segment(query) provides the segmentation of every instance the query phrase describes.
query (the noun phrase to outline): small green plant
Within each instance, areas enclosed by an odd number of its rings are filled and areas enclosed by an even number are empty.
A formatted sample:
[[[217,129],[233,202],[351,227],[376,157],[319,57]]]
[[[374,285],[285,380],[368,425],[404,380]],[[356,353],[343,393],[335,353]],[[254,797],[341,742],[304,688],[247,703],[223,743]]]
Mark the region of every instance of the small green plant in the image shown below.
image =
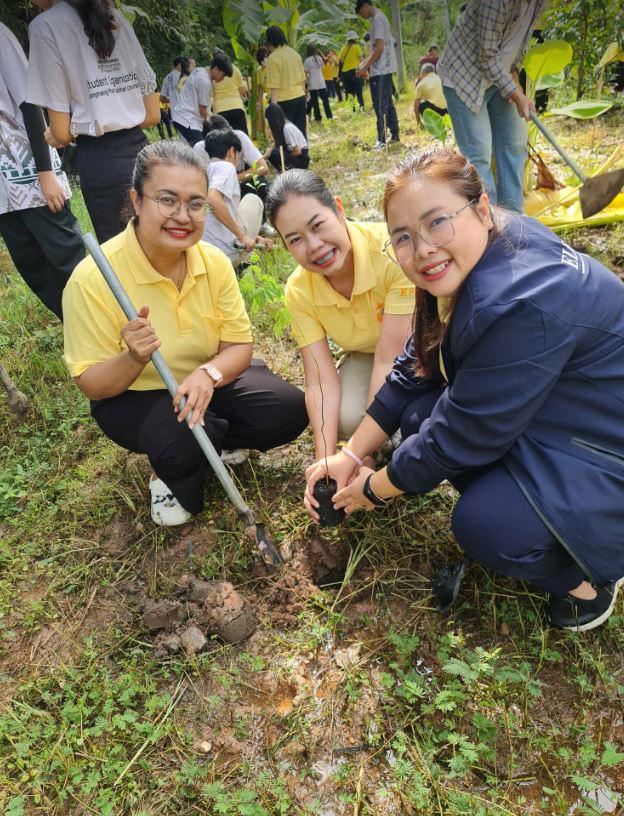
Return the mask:
[[[448,133],[452,131],[452,124],[449,114],[442,116],[432,109],[426,109],[421,115],[421,121],[425,129],[445,146]]]

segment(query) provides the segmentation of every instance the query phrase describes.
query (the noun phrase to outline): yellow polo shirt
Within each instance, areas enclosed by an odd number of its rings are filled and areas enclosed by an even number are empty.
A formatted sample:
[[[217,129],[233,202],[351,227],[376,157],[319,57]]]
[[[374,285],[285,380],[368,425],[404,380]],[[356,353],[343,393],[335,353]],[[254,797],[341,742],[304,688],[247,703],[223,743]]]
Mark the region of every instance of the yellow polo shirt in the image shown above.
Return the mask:
[[[438,74],[432,72],[425,75],[423,79],[416,84],[415,91],[416,97],[422,101],[427,101],[441,109],[446,109],[447,105],[443,90],[442,82]]]
[[[380,334],[384,313],[401,315],[414,313],[415,287],[404,275],[400,267],[392,262],[383,252],[383,245],[388,239],[387,227],[382,223],[346,223],[353,250],[355,280],[351,298],[347,299],[335,290],[321,273],[308,271],[299,265],[290,276],[285,287],[285,301],[292,318],[291,334],[300,349],[328,336],[346,352],[357,351],[367,353],[374,353]]]
[[[353,70],[357,68],[363,58],[362,50],[358,44],[347,42],[341,50],[338,56],[339,61],[343,61],[342,70],[345,71]]]
[[[225,76],[221,82],[213,82],[212,90],[213,110],[214,113],[220,113],[224,111],[239,109],[245,110],[243,101],[240,95],[240,91],[246,91],[246,85],[243,77],[238,67],[234,64],[232,77]]]
[[[266,60],[267,89],[277,88],[277,102],[286,101],[300,97],[304,95],[303,84],[305,80],[305,73],[302,60],[298,53],[288,45],[276,47]]]
[[[187,273],[180,293],[173,281],[163,277],[151,266],[137,240],[134,228],[130,222],[126,230],[105,243],[103,251],[137,310],[143,305],[149,306],[149,318],[161,343],[160,350],[177,381],[181,382],[187,375],[216,354],[220,342],[248,343],[252,341],[251,326],[231,263],[221,251],[201,241],[186,251]],[[64,358],[72,377],[77,377],[93,364],[110,359],[127,348],[121,337],[121,329],[128,322],[92,258],[88,255],[74,270],[63,294],[64,336]],[[164,385],[152,363],[148,364],[129,389],[139,391],[161,389]]]

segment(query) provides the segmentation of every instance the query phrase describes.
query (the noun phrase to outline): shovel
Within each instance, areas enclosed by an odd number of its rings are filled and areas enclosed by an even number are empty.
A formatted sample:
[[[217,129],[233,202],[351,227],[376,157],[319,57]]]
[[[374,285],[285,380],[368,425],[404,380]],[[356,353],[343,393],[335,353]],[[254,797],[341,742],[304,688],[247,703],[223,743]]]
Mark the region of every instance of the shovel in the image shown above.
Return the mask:
[[[244,524],[247,537],[256,545],[261,558],[270,574],[284,563],[282,557],[266,532],[263,523],[256,523],[252,510],[248,507],[202,426],[197,424],[191,430],[214,472],[228,496],[236,508],[240,517]],[[88,233],[83,236],[83,242],[101,272],[125,316],[130,321],[138,317],[136,310],[94,236]],[[151,360],[172,397],[177,393],[178,386],[160,351],[156,350],[151,356]],[[181,410],[187,401],[183,398],[180,403]],[[191,414],[186,416],[186,422],[190,424]]]
[[[588,218],[604,209],[618,194],[624,185],[624,169],[615,170],[592,177],[588,177],[575,162],[559,144],[551,133],[535,114],[531,111],[530,116],[532,121],[582,182],[579,193],[582,214],[584,219]]]

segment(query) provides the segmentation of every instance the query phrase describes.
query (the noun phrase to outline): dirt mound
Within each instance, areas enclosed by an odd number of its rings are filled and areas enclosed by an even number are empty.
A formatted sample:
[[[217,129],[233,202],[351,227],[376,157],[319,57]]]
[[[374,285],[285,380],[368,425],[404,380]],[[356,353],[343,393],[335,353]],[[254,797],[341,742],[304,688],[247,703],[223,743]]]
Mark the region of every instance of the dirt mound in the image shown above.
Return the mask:
[[[186,574],[181,577],[177,587],[180,600],[168,599],[154,599],[148,596],[139,580],[123,581],[117,588],[142,617],[144,626],[156,635],[154,643],[157,656],[176,653],[183,650],[192,656],[211,647],[208,636],[215,635],[229,643],[239,643],[255,631],[256,623],[252,608],[228,581],[204,581],[192,575]]]

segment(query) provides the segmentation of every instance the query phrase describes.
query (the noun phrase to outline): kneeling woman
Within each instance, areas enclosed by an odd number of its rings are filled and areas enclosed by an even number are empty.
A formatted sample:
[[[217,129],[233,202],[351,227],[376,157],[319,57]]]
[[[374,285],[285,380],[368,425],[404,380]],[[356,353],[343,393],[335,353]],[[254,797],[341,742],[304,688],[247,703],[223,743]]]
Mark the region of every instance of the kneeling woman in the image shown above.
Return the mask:
[[[128,323],[91,257],[78,264],[64,292],[65,359],[77,385],[91,401],[91,413],[105,435],[127,450],[147,454],[155,473],[150,483],[152,517],[157,524],[176,525],[202,510],[205,458],[184,419],[190,413],[192,424],[201,423],[217,450],[248,448],[267,450],[295,439],[307,425],[303,394],[268,370],[263,362],[252,359],[252,331],[231,264],[219,250],[200,241],[205,221],[207,188],[204,164],[191,148],[179,141],[155,142],[139,152],[134,170],[131,196],[135,214],[124,232],[104,244],[103,250],[133,302],[140,307],[139,318]],[[149,358],[158,347],[180,385],[173,404]],[[188,403],[182,412],[178,406],[183,395]]]
[[[358,223],[347,221],[340,198],[333,195],[319,176],[307,170],[292,169],[277,177],[269,189],[266,205],[267,215],[282,237],[285,245],[299,265],[288,279],[285,290],[286,305],[291,315],[293,336],[301,352],[306,381],[306,403],[313,430],[317,457],[334,454],[339,439],[348,439],[364,416],[364,412],[391,369],[395,357],[400,354],[409,335],[414,304],[414,286],[382,251],[388,237],[385,225],[380,223]],[[346,355],[337,372],[327,338],[338,345]]]
[[[448,150],[429,150],[404,160],[391,172],[385,189],[384,205],[391,241],[387,250],[417,287],[416,332],[349,443],[351,455],[361,459],[400,427],[404,441],[386,468],[375,472],[363,466],[347,487],[357,468],[352,458],[341,454],[329,459],[329,470],[342,489],[333,501],[349,513],[361,508],[370,510],[402,493],[423,494],[448,478],[462,494],[451,518],[454,535],[467,556],[496,571],[525,580],[550,593],[550,619],[558,627],[583,630],[596,627],[609,617],[624,569],[624,428],[624,287],[617,277],[594,259],[576,252],[536,220],[491,210],[481,179],[466,159]],[[311,494],[313,484],[327,472],[320,461],[310,469],[305,501],[314,516],[317,505]]]

